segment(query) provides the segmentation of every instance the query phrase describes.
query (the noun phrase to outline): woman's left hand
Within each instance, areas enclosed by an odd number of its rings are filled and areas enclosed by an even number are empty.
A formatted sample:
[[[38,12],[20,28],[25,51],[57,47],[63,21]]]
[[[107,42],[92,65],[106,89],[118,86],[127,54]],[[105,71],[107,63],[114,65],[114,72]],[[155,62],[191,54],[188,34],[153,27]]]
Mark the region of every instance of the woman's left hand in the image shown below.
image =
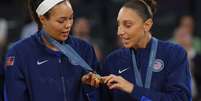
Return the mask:
[[[90,72],[88,73],[84,75],[83,75],[81,79],[82,83],[95,87],[99,87],[101,82],[100,77],[97,76],[97,74]]]
[[[111,75],[102,77],[101,78],[104,82],[109,88],[110,89],[117,89],[125,92],[130,93],[133,91],[134,87],[134,85],[130,82],[126,80],[121,76],[117,76],[112,74]]]

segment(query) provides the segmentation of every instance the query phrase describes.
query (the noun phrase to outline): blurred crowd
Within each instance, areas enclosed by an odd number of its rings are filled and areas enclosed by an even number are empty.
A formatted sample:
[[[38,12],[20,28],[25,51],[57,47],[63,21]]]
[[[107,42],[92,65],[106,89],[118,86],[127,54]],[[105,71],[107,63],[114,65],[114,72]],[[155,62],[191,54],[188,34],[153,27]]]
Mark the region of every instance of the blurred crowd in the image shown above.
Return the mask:
[[[186,50],[188,57],[190,68],[192,75],[192,89],[193,101],[200,101],[201,99],[201,53],[200,55],[201,49],[201,42],[200,38],[194,36],[194,32],[195,22],[193,17],[189,15],[184,15],[186,16],[182,16],[179,20],[178,26],[174,31],[173,35],[174,35],[172,39],[170,40],[176,43],[181,45]]]
[[[193,101],[201,101],[201,39],[200,41],[201,33],[201,8],[199,5],[201,4],[201,0],[158,0],[158,10],[156,15],[154,18],[155,25],[152,29],[153,33],[156,33],[153,36],[157,37],[163,40],[168,40],[180,45],[184,47],[187,51],[190,64],[190,68],[192,75],[192,87]],[[74,36],[84,40],[88,42],[94,46],[95,50],[97,56],[100,61],[110,52],[116,48],[121,47],[121,43],[119,42],[117,37],[114,37],[116,33],[116,20],[117,12],[122,4],[124,3],[124,0],[71,0],[75,15],[74,18],[74,24],[71,33]],[[1,10],[0,19],[0,67],[3,67],[4,59],[5,54],[7,49],[14,43],[19,40],[29,37],[37,31],[37,26],[31,19],[28,13],[26,4],[26,0],[1,0],[0,3]],[[0,82],[2,86],[3,74],[3,70],[0,70]],[[2,93],[0,96],[2,99]],[[0,89],[2,89],[1,85]]]

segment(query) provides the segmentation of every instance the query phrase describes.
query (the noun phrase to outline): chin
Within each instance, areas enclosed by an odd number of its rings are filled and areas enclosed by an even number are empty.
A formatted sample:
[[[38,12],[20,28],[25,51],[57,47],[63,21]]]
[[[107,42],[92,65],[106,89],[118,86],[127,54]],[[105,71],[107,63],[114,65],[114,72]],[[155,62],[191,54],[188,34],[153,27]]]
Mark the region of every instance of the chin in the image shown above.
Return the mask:
[[[131,45],[127,44],[123,44],[124,47],[127,48],[131,48]]]
[[[64,37],[60,38],[60,41],[64,41],[68,39],[68,37]]]

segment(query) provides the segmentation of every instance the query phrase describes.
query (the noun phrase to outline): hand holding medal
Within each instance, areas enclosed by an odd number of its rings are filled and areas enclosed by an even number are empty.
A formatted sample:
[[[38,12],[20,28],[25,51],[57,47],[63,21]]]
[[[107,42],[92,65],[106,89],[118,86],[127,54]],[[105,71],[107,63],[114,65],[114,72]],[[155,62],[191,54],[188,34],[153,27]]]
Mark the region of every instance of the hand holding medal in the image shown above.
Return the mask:
[[[87,84],[94,87],[99,87],[101,83],[102,85],[104,83],[103,80],[102,80],[100,75],[96,73],[92,72],[90,72],[88,73],[83,76],[82,77],[81,79],[82,83]]]

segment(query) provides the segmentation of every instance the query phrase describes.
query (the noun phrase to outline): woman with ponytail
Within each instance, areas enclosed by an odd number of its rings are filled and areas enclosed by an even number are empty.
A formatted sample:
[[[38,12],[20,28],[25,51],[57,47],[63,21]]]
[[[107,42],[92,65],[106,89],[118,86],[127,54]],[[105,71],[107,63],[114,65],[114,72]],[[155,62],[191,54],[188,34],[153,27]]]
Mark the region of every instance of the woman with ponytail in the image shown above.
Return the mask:
[[[120,38],[124,47],[116,50],[109,54],[106,59],[103,66],[102,71],[103,76],[102,79],[104,81],[105,85],[101,90],[102,101],[191,101],[191,90],[190,83],[191,79],[190,75],[188,62],[187,55],[185,51],[181,46],[167,42],[162,41],[152,36],[150,30],[153,24],[153,17],[156,10],[155,7],[157,3],[153,0],[129,0],[124,4],[120,10],[117,18],[117,22],[118,30],[117,34]]]
[[[67,0],[29,0],[29,7],[33,18],[38,25],[38,31],[32,36],[24,40],[19,41],[12,47],[9,50],[6,57],[5,74],[5,88],[4,93],[5,97],[5,101],[97,101],[97,97],[95,88],[89,87],[85,84],[91,84],[95,85],[99,83],[98,75],[94,72],[98,66],[97,61],[93,47],[86,42],[73,37],[69,35],[69,33],[73,23],[73,10],[69,1]]]

